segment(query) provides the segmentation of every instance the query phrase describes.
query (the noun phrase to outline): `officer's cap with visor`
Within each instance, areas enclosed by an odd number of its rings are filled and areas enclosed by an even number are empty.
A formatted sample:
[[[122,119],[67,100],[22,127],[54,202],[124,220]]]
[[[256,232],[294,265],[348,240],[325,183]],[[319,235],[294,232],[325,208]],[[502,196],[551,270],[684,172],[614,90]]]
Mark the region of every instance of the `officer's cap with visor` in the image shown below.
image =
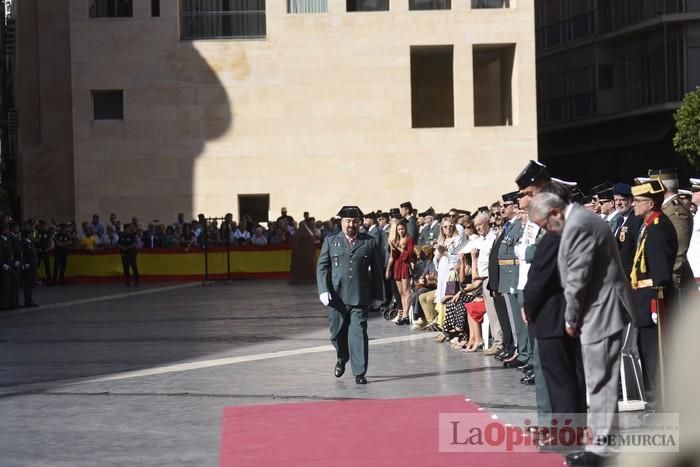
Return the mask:
[[[519,196],[519,192],[518,191],[514,191],[514,192],[507,193],[502,195],[501,197],[504,204],[504,205],[511,204],[516,202]]]

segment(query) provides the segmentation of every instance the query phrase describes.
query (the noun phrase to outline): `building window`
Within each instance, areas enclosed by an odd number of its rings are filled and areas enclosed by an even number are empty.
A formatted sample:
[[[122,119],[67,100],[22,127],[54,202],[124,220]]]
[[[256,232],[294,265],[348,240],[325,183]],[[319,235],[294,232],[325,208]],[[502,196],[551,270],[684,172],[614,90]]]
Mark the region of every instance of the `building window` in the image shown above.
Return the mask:
[[[410,50],[411,58],[411,81],[412,127],[417,128],[448,127],[454,127],[454,100],[453,77],[453,45],[441,45],[439,46],[412,46]]]
[[[90,0],[89,9],[90,17],[133,17],[133,9],[132,0]]]
[[[182,0],[182,39],[220,39],[224,38],[237,39],[264,38],[266,34],[265,0]]]
[[[239,194],[238,196],[239,220],[248,217],[255,223],[264,222],[269,222],[270,194]]]
[[[346,0],[346,10],[349,12],[372,11],[389,11],[389,0]]]
[[[287,0],[287,12],[294,14],[324,13],[328,11],[327,0]]]
[[[471,9],[480,9],[501,8],[510,8],[510,0],[471,0]]]
[[[515,48],[515,44],[503,44],[491,45],[473,45],[473,75],[474,97],[474,126],[501,126],[512,125],[512,76]]]
[[[123,90],[93,90],[92,92],[93,110],[94,120],[123,120],[124,116],[123,109]]]
[[[151,16],[154,17],[160,17],[160,0],[151,0]]]
[[[451,0],[409,0],[409,10],[447,10],[451,9]]]

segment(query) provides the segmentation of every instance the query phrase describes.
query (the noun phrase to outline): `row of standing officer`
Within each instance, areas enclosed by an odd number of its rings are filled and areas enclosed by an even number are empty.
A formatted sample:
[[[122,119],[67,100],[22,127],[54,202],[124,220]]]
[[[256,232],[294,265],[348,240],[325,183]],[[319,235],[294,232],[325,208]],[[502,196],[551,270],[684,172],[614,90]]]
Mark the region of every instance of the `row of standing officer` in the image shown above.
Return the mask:
[[[2,224],[0,228],[0,310],[11,310],[19,307],[19,289],[23,290],[25,308],[38,306],[33,300],[33,290],[36,281],[37,265],[37,255],[33,237],[33,232],[29,230],[20,231],[18,224]]]

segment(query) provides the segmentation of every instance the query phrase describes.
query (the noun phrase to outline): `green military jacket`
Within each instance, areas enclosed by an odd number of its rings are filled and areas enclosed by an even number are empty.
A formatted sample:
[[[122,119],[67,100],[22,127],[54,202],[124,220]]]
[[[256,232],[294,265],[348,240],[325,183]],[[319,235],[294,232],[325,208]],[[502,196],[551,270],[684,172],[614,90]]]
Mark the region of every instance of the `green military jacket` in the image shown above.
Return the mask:
[[[501,242],[498,246],[499,274],[499,280],[498,291],[503,294],[508,293],[514,293],[517,289],[519,277],[519,267],[516,263],[518,260],[514,250],[516,244],[520,239],[523,233],[523,226],[519,219],[515,218],[511,221],[512,226]],[[503,262],[508,262],[511,264],[500,264]]]
[[[319,295],[328,292],[331,296],[330,306],[341,309],[345,306],[355,306],[365,308],[374,300],[383,300],[384,288],[384,269],[382,263],[381,247],[373,237],[363,233],[359,233],[352,248],[342,231],[326,237],[323,243],[317,265],[317,283]]]
[[[429,226],[425,226],[419,235],[418,242],[417,242],[419,246],[426,245],[431,245],[432,243],[437,241],[440,233],[440,223],[436,222]]]
[[[690,282],[693,282],[693,274],[687,259],[687,252],[689,247],[693,224],[693,218],[689,210],[677,197],[673,197],[670,201],[662,207],[662,211],[670,220],[676,232],[678,241],[678,247],[673,270],[673,283],[674,287],[680,287]]]

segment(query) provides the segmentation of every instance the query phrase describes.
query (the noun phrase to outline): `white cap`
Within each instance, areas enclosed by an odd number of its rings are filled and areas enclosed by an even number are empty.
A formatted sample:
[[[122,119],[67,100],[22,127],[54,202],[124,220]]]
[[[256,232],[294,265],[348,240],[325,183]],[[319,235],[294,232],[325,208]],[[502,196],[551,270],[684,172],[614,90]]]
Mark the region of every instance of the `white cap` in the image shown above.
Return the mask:
[[[567,181],[552,177],[551,181],[559,183],[570,188],[577,187],[578,183],[574,181]]]

